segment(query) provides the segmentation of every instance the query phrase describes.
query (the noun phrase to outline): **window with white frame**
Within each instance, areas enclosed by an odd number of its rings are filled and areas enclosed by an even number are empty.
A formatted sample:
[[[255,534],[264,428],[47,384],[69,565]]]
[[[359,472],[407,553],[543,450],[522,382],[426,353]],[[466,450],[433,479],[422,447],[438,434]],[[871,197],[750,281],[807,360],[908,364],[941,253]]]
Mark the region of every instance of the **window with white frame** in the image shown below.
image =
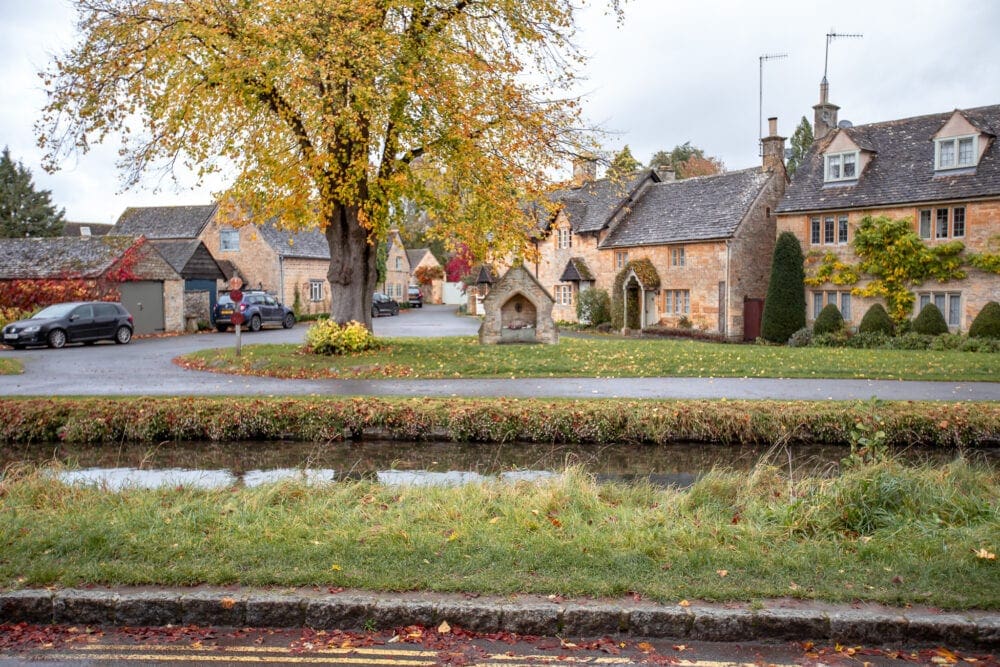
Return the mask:
[[[685,315],[690,314],[690,290],[672,290],[668,289],[663,291],[664,301],[664,313],[667,315]]]
[[[558,230],[557,241],[557,248],[563,249],[572,247],[572,231],[568,228],[563,228]]]
[[[859,151],[849,151],[840,153],[828,154],[824,156],[825,162],[825,181],[829,182],[855,180],[858,177],[857,170],[859,158]]]
[[[812,320],[817,319],[820,313],[825,306],[829,304],[833,304],[837,307],[845,321],[851,321],[851,291],[821,291],[817,290],[812,292],[813,300]]]
[[[976,166],[978,137],[974,134],[969,136],[953,137],[938,139],[935,143],[935,170],[941,170]]]
[[[566,284],[555,285],[555,300],[558,305],[567,306],[572,305],[572,285]]]
[[[402,270],[402,258],[398,256],[396,257],[395,258],[395,270]]]
[[[934,303],[936,307],[940,310],[948,325],[956,327],[961,324],[961,292],[918,292],[916,305],[917,309],[916,316],[928,303]]]
[[[844,244],[848,243],[848,215],[840,215],[838,218],[838,235],[837,244]]]
[[[835,244],[835,220],[833,216],[829,216],[824,219],[824,244]]]
[[[322,301],[323,297],[323,280],[311,279],[309,282],[309,300],[315,302]]]
[[[924,209],[919,211],[919,236],[925,239],[960,238],[965,236],[966,218],[966,210],[964,206],[958,206],[950,209],[945,207],[934,209]]]
[[[240,244],[239,231],[235,229],[224,229],[220,231],[220,251],[225,252],[238,252],[240,249]]]
[[[821,242],[821,219],[818,217],[811,217],[811,243],[818,246]]]
[[[686,261],[685,258],[685,246],[680,246],[671,248],[671,265],[674,266],[681,267],[685,266]]]
[[[616,269],[623,269],[628,262],[628,251],[615,251],[615,261]]]

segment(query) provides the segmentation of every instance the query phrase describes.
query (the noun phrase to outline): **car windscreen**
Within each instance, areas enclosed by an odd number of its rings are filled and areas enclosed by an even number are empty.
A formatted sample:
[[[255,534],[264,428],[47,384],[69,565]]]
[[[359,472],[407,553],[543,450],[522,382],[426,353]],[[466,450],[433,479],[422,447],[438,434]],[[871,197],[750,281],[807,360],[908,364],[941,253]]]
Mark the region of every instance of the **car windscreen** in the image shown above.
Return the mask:
[[[39,318],[60,318],[65,316],[74,308],[79,304],[71,303],[64,303],[62,304],[56,304],[46,307],[37,313],[32,317]]]

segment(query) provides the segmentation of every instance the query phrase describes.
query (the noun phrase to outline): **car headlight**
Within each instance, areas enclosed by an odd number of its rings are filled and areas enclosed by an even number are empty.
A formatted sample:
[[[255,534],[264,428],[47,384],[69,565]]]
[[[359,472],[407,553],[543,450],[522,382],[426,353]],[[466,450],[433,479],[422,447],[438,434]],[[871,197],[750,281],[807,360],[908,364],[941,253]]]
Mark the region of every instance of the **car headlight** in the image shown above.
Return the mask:
[[[33,326],[26,327],[23,331],[26,333],[34,333],[39,331],[41,326],[37,325],[31,325]]]

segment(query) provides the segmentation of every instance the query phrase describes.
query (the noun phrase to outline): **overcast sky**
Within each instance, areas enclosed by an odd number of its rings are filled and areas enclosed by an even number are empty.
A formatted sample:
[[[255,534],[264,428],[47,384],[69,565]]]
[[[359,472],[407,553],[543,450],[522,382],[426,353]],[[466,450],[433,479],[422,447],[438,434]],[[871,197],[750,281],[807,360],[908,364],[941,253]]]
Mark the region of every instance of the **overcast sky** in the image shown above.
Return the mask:
[[[606,139],[609,151],[628,144],[636,158],[644,162],[656,151],[689,141],[721,160],[731,170],[758,165],[760,55],[788,54],[763,64],[763,117],[778,116],[780,134],[789,137],[802,116],[811,119],[822,75],[827,32],[863,33],[863,38],[834,40],[829,49],[830,100],[841,107],[839,117],[859,124],[1000,103],[1000,0],[840,0],[834,3],[793,0],[627,0],[625,22],[620,26],[602,10],[590,9],[581,13],[579,42],[588,55],[585,110],[590,119],[615,132]],[[3,102],[0,106],[0,144],[32,171],[36,187],[51,190],[54,203],[66,209],[67,220],[112,223],[127,206],[206,203],[221,183],[193,192],[166,181],[122,193],[115,166],[116,146],[98,147],[52,176],[42,171],[32,127],[46,98],[37,75],[53,54],[67,50],[74,39],[74,12],[70,0],[0,0],[0,81],[3,85]]]

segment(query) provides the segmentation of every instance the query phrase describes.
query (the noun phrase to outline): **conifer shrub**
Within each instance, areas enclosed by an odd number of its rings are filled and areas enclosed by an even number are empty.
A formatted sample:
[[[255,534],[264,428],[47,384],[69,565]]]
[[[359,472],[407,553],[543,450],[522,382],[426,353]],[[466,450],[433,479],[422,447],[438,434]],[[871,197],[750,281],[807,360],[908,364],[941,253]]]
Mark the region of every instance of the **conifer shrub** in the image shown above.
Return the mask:
[[[1000,339],[1000,305],[995,301],[990,301],[982,308],[973,321],[970,327],[968,334],[970,338],[987,338]]]
[[[874,303],[867,311],[860,322],[858,330],[859,334],[872,333],[878,333],[890,336],[893,334],[893,323],[887,311],[881,303]]]
[[[820,312],[814,324],[813,331],[815,336],[840,332],[844,327],[844,320],[839,310],[835,304],[829,303]]]
[[[591,288],[580,292],[576,304],[576,314],[580,323],[595,327],[607,322],[611,323],[611,300],[606,290]]]
[[[923,307],[918,315],[913,322],[913,331],[919,334],[933,336],[948,333],[948,326],[941,311],[933,303],[929,303]]]
[[[797,331],[806,325],[806,316],[804,260],[800,244],[796,236],[790,232],[783,232],[778,238],[775,246],[770,280],[762,318],[761,337],[768,341],[778,343],[785,343]]]

